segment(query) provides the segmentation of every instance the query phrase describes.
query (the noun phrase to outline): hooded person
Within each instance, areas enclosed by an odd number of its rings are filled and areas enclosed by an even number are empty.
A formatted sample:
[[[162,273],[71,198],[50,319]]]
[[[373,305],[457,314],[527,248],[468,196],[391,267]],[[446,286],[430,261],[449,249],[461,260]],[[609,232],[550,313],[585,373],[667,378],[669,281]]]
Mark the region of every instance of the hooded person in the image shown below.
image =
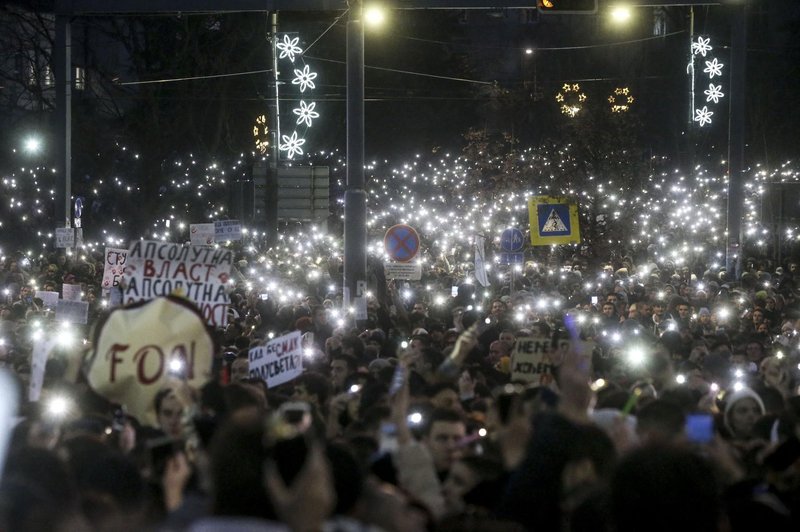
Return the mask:
[[[747,440],[753,438],[755,424],[766,412],[764,404],[761,398],[752,388],[743,387],[732,392],[726,397],[723,418],[724,425],[734,440]]]

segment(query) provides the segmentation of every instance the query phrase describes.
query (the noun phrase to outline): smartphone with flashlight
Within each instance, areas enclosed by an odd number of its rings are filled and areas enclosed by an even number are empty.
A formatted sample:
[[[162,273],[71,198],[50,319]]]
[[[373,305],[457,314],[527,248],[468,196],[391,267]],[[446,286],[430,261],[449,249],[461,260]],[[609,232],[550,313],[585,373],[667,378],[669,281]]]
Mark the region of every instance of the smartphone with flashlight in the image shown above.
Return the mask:
[[[713,440],[714,434],[714,420],[711,414],[696,413],[694,414],[689,414],[686,419],[685,432],[688,440],[693,443],[702,444],[708,444]]]

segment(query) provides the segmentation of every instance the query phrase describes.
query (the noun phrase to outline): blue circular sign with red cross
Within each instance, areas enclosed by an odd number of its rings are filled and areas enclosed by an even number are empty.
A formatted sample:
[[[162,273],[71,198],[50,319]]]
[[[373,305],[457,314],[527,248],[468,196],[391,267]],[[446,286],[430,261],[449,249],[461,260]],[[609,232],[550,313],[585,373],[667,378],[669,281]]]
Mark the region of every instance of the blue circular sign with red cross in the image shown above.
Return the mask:
[[[418,233],[410,226],[403,224],[398,224],[388,229],[385,235],[384,240],[385,251],[389,257],[396,261],[403,262],[407,262],[413,259],[419,251],[420,241]]]

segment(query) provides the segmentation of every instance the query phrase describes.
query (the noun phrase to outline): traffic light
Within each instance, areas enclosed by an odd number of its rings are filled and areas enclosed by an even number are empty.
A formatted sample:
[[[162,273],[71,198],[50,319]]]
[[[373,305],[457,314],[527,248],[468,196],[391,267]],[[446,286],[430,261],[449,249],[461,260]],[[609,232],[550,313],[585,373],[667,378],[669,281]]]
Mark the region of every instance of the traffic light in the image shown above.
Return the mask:
[[[597,12],[597,0],[537,0],[537,7],[539,12],[543,14],[593,14]]]

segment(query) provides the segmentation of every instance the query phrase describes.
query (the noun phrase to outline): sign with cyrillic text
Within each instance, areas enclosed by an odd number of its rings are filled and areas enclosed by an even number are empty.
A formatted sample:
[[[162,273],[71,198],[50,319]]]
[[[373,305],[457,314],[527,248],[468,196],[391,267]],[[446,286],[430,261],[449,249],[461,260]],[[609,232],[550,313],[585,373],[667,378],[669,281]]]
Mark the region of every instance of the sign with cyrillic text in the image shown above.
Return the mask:
[[[553,371],[554,367],[550,357],[552,341],[546,337],[522,337],[516,339],[511,357],[511,382],[521,382],[545,386],[551,384],[553,380]]]
[[[126,304],[138,301],[148,300],[161,296],[174,295],[186,298],[195,303],[208,323],[213,326],[225,326],[229,299],[226,292],[233,256],[231,250],[191,246],[152,241],[137,241],[131,247],[128,254],[124,277],[125,285],[124,300]]]
[[[107,289],[119,286],[122,279],[127,261],[128,249],[105,247],[105,253],[104,268],[102,284],[102,288]]]
[[[56,248],[69,248],[74,247],[75,243],[75,234],[73,228],[56,228]]]
[[[214,222],[215,238],[216,242],[233,241],[237,241],[242,239],[241,225],[239,220],[223,220]]]
[[[190,224],[190,241],[193,246],[212,246],[215,241],[215,223],[202,223],[200,224]]]
[[[260,378],[267,383],[269,389],[292,380],[299,376],[303,370],[302,358],[303,350],[301,343],[301,331],[295,331],[291,333],[272,340],[265,345],[256,347],[249,350],[249,374],[251,378]]]

